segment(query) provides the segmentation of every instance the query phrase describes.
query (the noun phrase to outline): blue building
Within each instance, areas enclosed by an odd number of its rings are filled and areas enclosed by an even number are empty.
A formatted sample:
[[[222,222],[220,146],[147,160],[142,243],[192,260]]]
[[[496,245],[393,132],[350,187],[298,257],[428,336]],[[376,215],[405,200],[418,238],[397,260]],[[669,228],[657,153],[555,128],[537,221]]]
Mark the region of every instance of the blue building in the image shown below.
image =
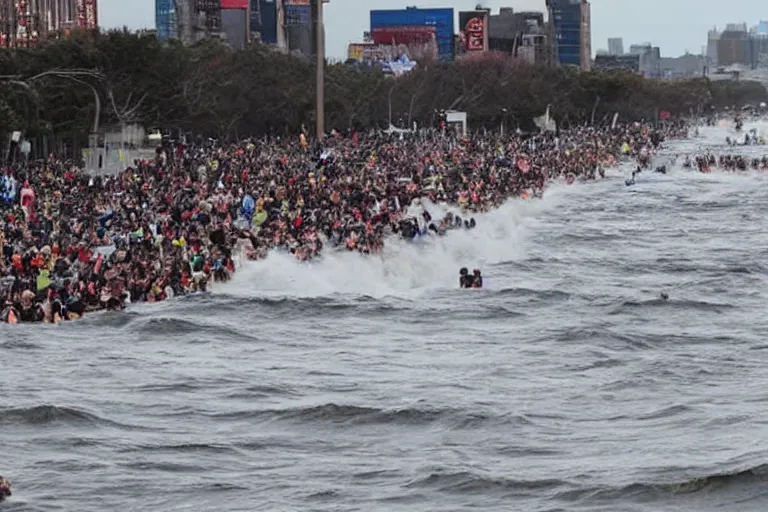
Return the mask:
[[[582,18],[581,0],[546,0],[554,33],[555,48],[558,62],[562,65],[568,65],[581,66]]]
[[[250,28],[251,32],[260,34],[262,44],[275,45],[278,41],[278,32],[277,27],[278,17],[276,0],[250,0],[250,9],[251,13]],[[291,35],[295,32],[296,27],[307,27],[311,25],[312,15],[311,5],[296,5],[283,0],[284,23],[287,37],[290,43]]]
[[[260,34],[261,41],[265,44],[273,45],[277,43],[277,17],[276,4],[275,0],[251,0],[250,9],[251,13],[250,28],[251,32]]]
[[[305,26],[311,24],[312,18],[312,7],[308,5],[284,4],[285,20],[285,24],[287,27],[296,26]]]
[[[156,0],[156,22],[157,38],[161,41],[166,41],[177,36],[177,23],[174,0]]]
[[[408,8],[400,10],[371,10],[370,15],[370,28],[372,33],[378,29],[410,28],[415,27],[434,28],[436,37],[439,57],[441,61],[451,61],[454,56],[454,10],[450,8],[426,9]]]

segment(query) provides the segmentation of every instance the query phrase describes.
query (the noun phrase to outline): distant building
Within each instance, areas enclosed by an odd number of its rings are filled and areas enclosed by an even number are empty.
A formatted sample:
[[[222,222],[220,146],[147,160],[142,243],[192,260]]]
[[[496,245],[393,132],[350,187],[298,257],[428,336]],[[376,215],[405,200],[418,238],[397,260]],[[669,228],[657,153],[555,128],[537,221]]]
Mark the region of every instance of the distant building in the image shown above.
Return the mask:
[[[178,36],[176,15],[175,0],[156,0],[155,11],[155,21],[158,40],[166,41],[172,38],[177,38]]]
[[[591,6],[588,0],[582,0],[580,5],[581,19],[580,47],[581,61],[581,68],[585,71],[590,71],[591,67],[592,59],[591,32]]]
[[[156,27],[159,39],[164,41],[170,39],[178,39],[185,44],[192,44],[207,37],[221,37],[221,9],[220,0],[155,0],[156,6]]]
[[[606,72],[616,72],[620,71],[636,73],[640,73],[640,55],[634,54],[624,54],[620,55],[610,54],[602,54],[596,56],[594,63],[594,69]]]
[[[370,10],[370,30],[372,39],[379,44],[413,44],[415,40],[420,40],[434,37],[438,48],[439,59],[443,61],[452,61],[455,53],[454,42],[454,12],[453,8],[421,9],[410,7],[405,9],[395,10]]]
[[[706,53],[708,64],[708,69],[715,69],[718,65],[718,43],[720,39],[720,33],[715,27],[715,29],[708,31],[708,39]]]
[[[751,37],[751,47],[752,67],[754,69],[764,69],[768,68],[768,34],[757,33]]]
[[[612,55],[623,55],[624,51],[623,38],[608,38],[608,53]]]
[[[548,34],[548,29],[544,19],[544,13],[531,11],[514,12],[512,8],[500,8],[499,14],[491,14],[489,18],[489,48],[494,51],[500,51],[513,54],[522,58],[531,63],[546,64],[550,63],[552,51]]]
[[[235,48],[242,49],[251,39],[251,0],[155,0],[156,28],[158,39],[162,41],[177,39],[186,44],[191,44],[209,37],[220,38],[227,42]]]
[[[757,25],[748,30],[746,23],[727,24],[725,30],[719,32],[716,28],[709,31],[705,65],[707,74],[712,74],[715,70],[731,68],[768,69],[768,22],[762,21]]]
[[[278,48],[282,45],[290,51],[303,56],[310,57],[316,55],[317,50],[315,24],[317,17],[317,5],[307,0],[275,0],[278,7],[277,22],[277,42]],[[283,26],[279,25],[282,20]],[[280,11],[282,7],[282,18]]]
[[[221,0],[220,6],[222,11],[220,12],[222,38],[233,48],[239,50],[244,49],[250,41],[251,34],[250,27],[250,4],[249,0]]]
[[[250,0],[250,29],[252,37],[267,45],[277,45],[277,5],[275,0]]]
[[[92,30],[98,28],[98,13],[97,0],[0,0],[0,47],[31,47],[41,38],[53,33],[65,34],[75,29]]]
[[[707,67],[707,57],[703,55],[686,54],[676,58],[662,58],[660,63],[661,67],[662,77],[666,79],[687,79],[704,75]]]
[[[649,78],[662,78],[660,48],[652,46],[649,42],[642,44],[635,44],[630,46],[629,54],[639,56],[640,60],[640,72],[645,76]]]
[[[589,70],[591,63],[591,33],[590,6],[588,0],[546,0],[554,40],[553,44],[557,61],[562,65],[578,66],[585,70]]]
[[[717,45],[717,67],[726,67],[735,65],[752,66],[752,46],[750,36],[747,30],[746,24],[728,24],[725,31],[721,32]]]

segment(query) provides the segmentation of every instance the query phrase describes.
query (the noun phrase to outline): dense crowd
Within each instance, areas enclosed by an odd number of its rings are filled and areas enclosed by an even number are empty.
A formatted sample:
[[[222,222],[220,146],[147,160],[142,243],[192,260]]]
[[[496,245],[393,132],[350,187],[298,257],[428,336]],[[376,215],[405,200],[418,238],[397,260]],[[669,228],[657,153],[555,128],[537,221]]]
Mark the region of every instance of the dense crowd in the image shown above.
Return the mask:
[[[270,250],[288,251],[301,261],[317,257],[324,249],[377,253],[388,236],[414,237],[429,231],[438,235],[450,229],[474,227],[473,213],[490,210],[512,197],[537,197],[550,179],[587,180],[596,178],[623,156],[644,158],[665,138],[685,135],[685,126],[668,126],[660,131],[638,124],[608,129],[581,128],[557,134],[456,137],[437,132],[415,135],[389,135],[331,134],[321,146],[309,144],[303,135],[291,140],[249,140],[225,146],[163,142],[152,161],[140,161],[116,176],[90,176],[73,163],[52,158],[4,167],[0,181],[0,293],[3,300],[0,322],[57,322],[82,316],[87,311],[122,308],[128,302],[160,300],[205,289],[211,282],[228,280],[235,271],[235,257],[264,258]],[[440,219],[408,217],[408,208],[422,199],[454,205],[464,213]]]

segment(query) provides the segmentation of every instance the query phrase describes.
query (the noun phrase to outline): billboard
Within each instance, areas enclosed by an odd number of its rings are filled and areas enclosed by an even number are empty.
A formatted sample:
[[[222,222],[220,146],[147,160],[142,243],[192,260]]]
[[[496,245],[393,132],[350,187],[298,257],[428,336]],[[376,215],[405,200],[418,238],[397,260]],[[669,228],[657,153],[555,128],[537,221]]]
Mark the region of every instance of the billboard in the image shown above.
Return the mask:
[[[249,7],[249,0],[220,0],[220,9],[243,9],[247,10]]]
[[[374,42],[356,43],[350,43],[348,47],[348,59],[360,62],[396,62],[406,56],[409,61],[414,60],[425,59],[434,60],[438,58],[438,49],[435,40],[424,44],[378,44]]]
[[[434,27],[422,26],[402,27],[383,27],[371,29],[371,38],[375,43],[385,45],[401,45],[426,44],[436,40],[436,31]]]
[[[459,33],[461,48],[461,52],[487,51],[489,48],[488,29],[489,11],[465,11],[459,13]]]
[[[450,8],[420,9],[413,8],[395,10],[370,10],[370,30],[372,34],[378,29],[410,27],[429,27],[434,30],[440,59],[445,61],[452,60],[454,55],[454,10]]]
[[[286,27],[304,25],[309,25],[312,21],[312,6],[310,0],[283,0],[284,23]]]
[[[220,9],[220,0],[195,0],[195,9],[198,11],[203,11],[207,12],[214,11]]]

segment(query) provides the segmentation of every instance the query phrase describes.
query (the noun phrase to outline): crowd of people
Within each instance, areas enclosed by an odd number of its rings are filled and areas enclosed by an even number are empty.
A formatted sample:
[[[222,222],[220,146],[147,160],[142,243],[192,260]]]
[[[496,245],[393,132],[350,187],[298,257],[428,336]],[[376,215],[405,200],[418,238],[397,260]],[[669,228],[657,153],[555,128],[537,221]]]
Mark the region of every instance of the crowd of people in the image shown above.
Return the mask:
[[[11,164],[1,169],[0,189],[0,322],[56,322],[78,318],[88,311],[118,309],[131,302],[156,301],[207,289],[211,282],[228,280],[235,271],[236,258],[261,259],[272,250],[287,251],[303,262],[319,256],[323,250],[344,250],[370,254],[380,252],[387,236],[441,235],[452,229],[472,229],[475,225],[473,214],[495,208],[510,198],[539,197],[550,179],[589,180],[601,175],[621,157],[644,157],[667,137],[685,136],[687,127],[673,124],[658,130],[638,124],[602,129],[584,127],[559,133],[495,135],[477,135],[464,138],[439,132],[404,135],[333,133],[321,145],[308,143],[304,135],[290,139],[248,140],[232,145],[196,144],[164,141],[151,161],[140,161],[115,176],[93,176],[81,170],[77,163],[55,159]],[[424,199],[457,207],[463,213],[438,219],[409,217],[409,207]]]
[[[729,171],[768,170],[768,156],[764,156],[760,158],[755,157],[751,158],[741,155],[720,155],[719,157],[709,151],[708,153],[694,156],[693,158],[687,157],[682,161],[682,166],[687,169],[691,169],[695,168],[701,172],[705,173],[710,172],[715,168],[720,168]]]

